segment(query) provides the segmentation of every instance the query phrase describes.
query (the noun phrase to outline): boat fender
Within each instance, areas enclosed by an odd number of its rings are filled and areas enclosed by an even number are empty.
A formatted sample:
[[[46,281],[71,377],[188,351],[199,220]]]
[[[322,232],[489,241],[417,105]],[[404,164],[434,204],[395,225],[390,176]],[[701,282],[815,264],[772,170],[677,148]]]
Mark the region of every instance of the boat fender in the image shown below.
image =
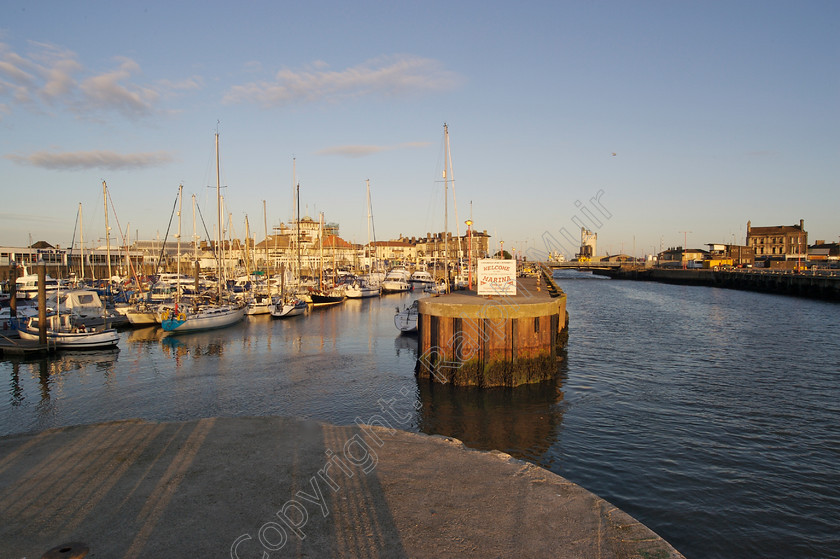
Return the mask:
[[[177,318],[178,321],[183,322],[186,320],[184,313],[179,313],[176,318]]]
[[[161,314],[161,320],[164,321],[169,319],[169,312],[168,310],[164,310]]]

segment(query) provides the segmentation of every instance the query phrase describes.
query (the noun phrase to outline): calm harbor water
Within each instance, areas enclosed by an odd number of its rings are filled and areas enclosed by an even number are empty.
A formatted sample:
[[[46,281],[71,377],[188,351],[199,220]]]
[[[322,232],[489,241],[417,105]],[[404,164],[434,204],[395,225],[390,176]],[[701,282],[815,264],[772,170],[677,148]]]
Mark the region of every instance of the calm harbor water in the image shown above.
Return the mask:
[[[155,328],[123,332],[119,352],[65,353],[44,359],[0,361],[0,373],[7,387],[0,402],[0,435],[133,417],[155,420],[182,420],[208,416],[292,415],[346,425],[382,413],[382,404],[409,418],[405,429],[457,437],[471,447],[502,450],[561,474],[617,505],[663,536],[688,557],[840,557],[840,306],[811,300],[718,289],[606,280],[571,272],[556,276],[569,297],[570,343],[556,382],[510,390],[466,390],[417,383],[413,374],[417,339],[397,335],[392,321],[395,307],[407,305],[416,295],[389,295],[376,300],[355,301],[285,321],[258,316],[225,330],[166,338]]]

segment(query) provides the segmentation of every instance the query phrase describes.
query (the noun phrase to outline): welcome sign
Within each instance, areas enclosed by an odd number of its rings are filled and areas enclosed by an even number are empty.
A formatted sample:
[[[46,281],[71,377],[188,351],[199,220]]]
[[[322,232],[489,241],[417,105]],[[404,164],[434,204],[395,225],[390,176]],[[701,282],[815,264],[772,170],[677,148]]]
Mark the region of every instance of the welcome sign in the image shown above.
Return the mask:
[[[477,260],[477,295],[505,295],[507,296],[516,295],[517,291],[516,284],[516,260],[483,259]]]

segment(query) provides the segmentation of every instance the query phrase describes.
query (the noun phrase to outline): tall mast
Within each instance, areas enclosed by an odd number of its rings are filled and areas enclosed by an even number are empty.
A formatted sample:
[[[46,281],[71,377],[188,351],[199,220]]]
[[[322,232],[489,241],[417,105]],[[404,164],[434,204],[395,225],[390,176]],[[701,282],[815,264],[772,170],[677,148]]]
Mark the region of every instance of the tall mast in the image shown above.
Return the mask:
[[[373,262],[371,262],[370,255],[371,232],[372,220],[372,205],[371,203],[369,179],[366,179],[366,193],[368,212],[367,218],[368,216],[367,241],[368,251],[367,257],[369,269],[369,274],[372,274],[374,270]],[[374,234],[374,242],[375,240],[375,232]]]
[[[457,254],[458,260],[456,268],[460,271],[462,260],[462,249],[460,239],[460,224],[457,211],[457,202],[455,186],[454,172],[451,155],[451,148],[447,133],[447,142],[446,146],[447,150],[447,157],[449,161],[449,179],[452,185],[453,197],[454,215],[456,224]]]
[[[198,261],[197,244],[198,237],[196,233],[196,197],[194,193],[192,196],[192,211],[193,233],[192,237],[193,241],[193,256],[194,264]]]
[[[323,290],[324,289],[323,272],[323,246],[324,224],[324,216],[322,211],[319,216],[319,288]]]
[[[247,214],[245,216],[245,242],[244,253],[246,268],[246,272],[249,277],[253,272],[252,268],[250,264],[250,256],[248,248],[248,242],[250,239],[250,231],[249,222]],[[232,229],[232,212],[229,216],[229,221],[231,224],[231,231]]]
[[[299,182],[296,187],[296,202],[295,206],[297,214],[296,219],[297,220],[296,243],[297,270],[298,280],[299,281],[301,273],[301,265],[300,242],[300,220],[299,197],[299,193],[300,187]]]
[[[222,226],[222,212],[220,188],[219,150],[219,134],[217,130],[215,134],[216,177],[217,197],[217,216],[218,220],[217,235],[216,241],[218,258],[217,263],[217,281],[218,297],[219,303],[221,303],[222,295],[222,257],[221,244],[222,236],[221,232]]]
[[[80,231],[80,248],[81,270],[81,278],[83,281],[85,276],[84,255],[84,247],[83,230],[82,209],[82,205],[83,204],[79,203],[79,209]]]
[[[108,273],[108,280],[109,284],[112,277],[111,263],[110,250],[110,228],[108,224],[108,216],[107,193],[107,186],[105,181],[103,179],[103,195],[105,214],[106,243],[106,253]]]
[[[296,159],[297,158],[293,157],[293,165],[292,188],[292,205],[293,213],[292,218],[294,219],[296,215],[299,219],[299,214],[297,210],[297,204],[299,203],[298,196],[296,196]]]
[[[179,190],[178,199],[179,203],[178,212],[178,232],[176,237],[177,243],[177,260],[176,264],[177,284],[177,303],[179,306],[182,292],[180,263],[181,265],[181,226],[182,204],[182,195],[183,185],[179,183]]]
[[[445,157],[443,175],[445,188],[444,197],[445,216],[444,227],[444,260],[445,292],[450,293],[449,279],[448,256],[448,183],[449,178],[447,172],[449,164],[449,144],[448,127],[446,123],[444,125],[444,141]]]
[[[264,218],[264,222],[265,238],[264,242],[265,246],[265,255],[266,277],[266,284],[268,288],[268,294],[271,298],[271,279],[269,261],[268,241],[267,228],[267,221],[266,200],[263,200]]]

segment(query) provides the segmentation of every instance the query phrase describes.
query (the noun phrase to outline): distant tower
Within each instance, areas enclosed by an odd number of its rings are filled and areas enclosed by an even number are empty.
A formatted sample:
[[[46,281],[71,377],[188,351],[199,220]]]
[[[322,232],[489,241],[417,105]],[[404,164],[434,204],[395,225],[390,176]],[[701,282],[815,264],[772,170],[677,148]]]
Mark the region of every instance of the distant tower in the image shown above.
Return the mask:
[[[577,255],[578,260],[583,260],[585,259],[590,260],[595,257],[596,253],[597,238],[597,234],[581,226],[581,242],[579,252]]]

